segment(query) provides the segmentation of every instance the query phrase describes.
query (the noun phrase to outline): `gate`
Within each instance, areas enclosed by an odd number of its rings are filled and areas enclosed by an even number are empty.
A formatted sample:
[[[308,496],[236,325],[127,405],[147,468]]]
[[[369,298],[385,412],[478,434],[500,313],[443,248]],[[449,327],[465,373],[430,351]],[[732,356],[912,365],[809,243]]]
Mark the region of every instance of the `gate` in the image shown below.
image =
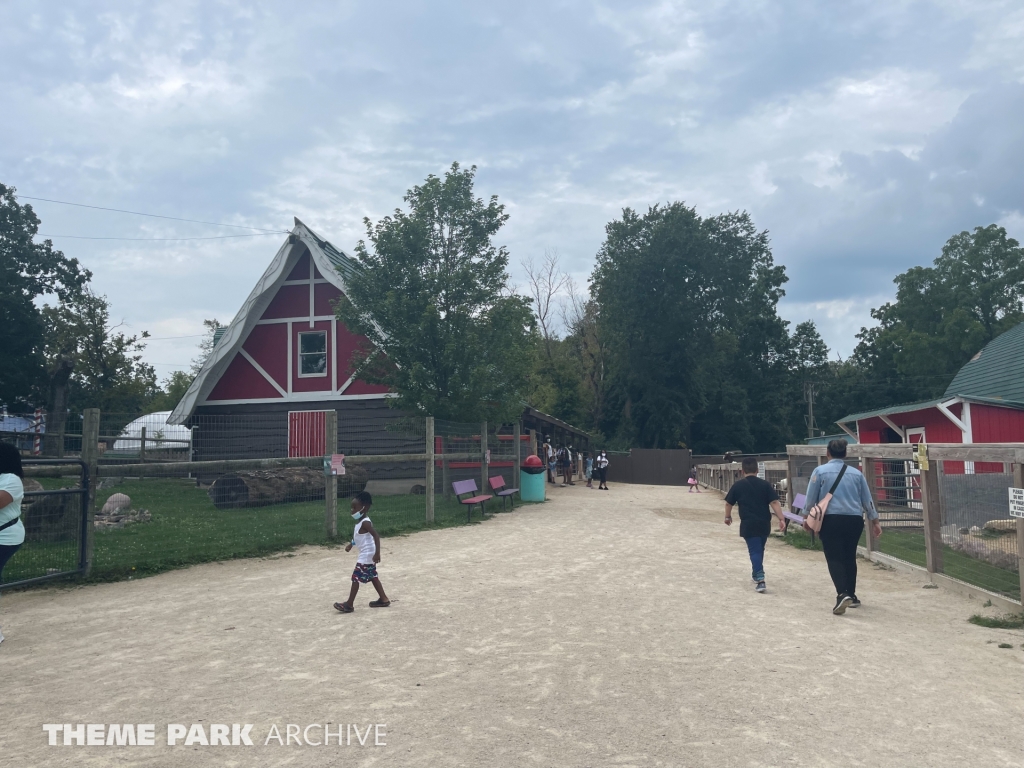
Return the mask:
[[[0,590],[83,573],[86,566],[86,550],[88,527],[88,501],[90,489],[89,468],[83,461],[75,459],[46,459],[24,458],[24,467],[41,466],[64,467],[78,475],[76,487],[46,490],[26,491],[22,504],[22,521],[26,529],[26,541],[4,568]]]

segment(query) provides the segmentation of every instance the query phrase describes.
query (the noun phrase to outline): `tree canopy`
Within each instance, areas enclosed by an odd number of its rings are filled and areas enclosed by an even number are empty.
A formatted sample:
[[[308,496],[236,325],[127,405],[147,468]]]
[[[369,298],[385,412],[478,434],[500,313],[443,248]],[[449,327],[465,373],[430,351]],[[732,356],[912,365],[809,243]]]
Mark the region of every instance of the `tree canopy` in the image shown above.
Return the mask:
[[[367,238],[355,247],[360,269],[346,280],[346,294],[336,305],[337,316],[348,328],[370,340],[356,355],[354,367],[367,381],[388,385],[398,395],[392,403],[403,409],[461,421],[508,419],[520,411],[536,337],[535,321],[527,300],[509,289],[507,249],[493,245],[493,239],[508,217],[495,195],[486,202],[474,195],[475,167],[464,170],[455,162],[442,178],[430,175],[423,184],[412,188],[404,197],[408,210],[398,210],[375,224],[365,219]]]
[[[0,184],[0,325],[3,329],[3,342],[0,346],[0,401],[14,406],[25,405],[31,400],[33,388],[45,377],[43,350],[45,328],[42,314],[35,302],[41,296],[54,295],[61,301],[67,301],[76,296],[92,276],[76,259],[66,257],[61,251],[54,249],[51,241],[35,242],[40,222],[30,205],[20,205],[16,198],[16,189]]]
[[[896,299],[871,312],[878,325],[861,331],[855,355],[882,397],[891,404],[930,398],[941,394],[958,370],[989,341],[1024,319],[1024,252],[1017,241],[1008,237],[1005,229],[995,224],[956,234],[949,239],[931,267],[916,266],[894,278],[897,288]]]
[[[786,325],[775,312],[786,279],[784,269],[774,264],[766,232],[756,230],[748,214],[739,212],[704,218],[682,203],[651,207],[643,216],[629,209],[606,227],[606,239],[599,252],[590,285],[600,334],[606,344],[609,381],[601,431],[628,443],[650,447],[689,447],[705,452],[752,448],[775,443],[787,432],[782,380],[791,352]]]

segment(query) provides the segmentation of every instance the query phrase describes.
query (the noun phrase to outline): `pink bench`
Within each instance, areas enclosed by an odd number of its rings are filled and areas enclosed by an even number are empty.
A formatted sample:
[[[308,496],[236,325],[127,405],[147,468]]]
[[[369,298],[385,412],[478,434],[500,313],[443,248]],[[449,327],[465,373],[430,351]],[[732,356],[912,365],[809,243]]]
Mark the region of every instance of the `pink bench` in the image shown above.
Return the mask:
[[[489,477],[489,485],[496,496],[502,498],[504,512],[505,506],[505,500],[508,499],[511,503],[511,508],[514,509],[514,494],[519,492],[520,488],[510,488],[506,489],[503,477],[501,475]]]
[[[478,494],[478,489],[475,480],[469,479],[470,480],[457,481],[452,483],[453,490],[460,503],[467,506],[467,520],[470,520],[473,506],[479,504],[481,508],[481,516],[485,514],[484,503],[488,500],[492,499],[493,495],[473,495],[467,498],[461,498],[465,494]]]

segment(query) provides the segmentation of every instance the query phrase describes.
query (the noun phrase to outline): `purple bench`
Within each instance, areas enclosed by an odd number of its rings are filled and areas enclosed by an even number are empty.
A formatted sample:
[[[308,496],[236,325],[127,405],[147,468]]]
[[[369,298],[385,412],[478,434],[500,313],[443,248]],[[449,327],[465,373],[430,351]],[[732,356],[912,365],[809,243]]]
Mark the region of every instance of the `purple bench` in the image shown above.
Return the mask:
[[[503,477],[501,475],[489,477],[489,485],[496,496],[502,498],[504,512],[505,506],[505,500],[508,499],[511,504],[511,508],[514,509],[514,494],[519,492],[520,488],[510,488],[506,489]]]
[[[493,495],[478,495],[478,489],[475,480],[469,479],[470,480],[457,481],[452,483],[453,490],[460,503],[467,506],[467,520],[471,520],[472,509],[475,505],[479,504],[481,508],[481,516],[485,514],[484,503],[488,500],[492,499]],[[466,494],[473,494],[467,498],[461,497]]]

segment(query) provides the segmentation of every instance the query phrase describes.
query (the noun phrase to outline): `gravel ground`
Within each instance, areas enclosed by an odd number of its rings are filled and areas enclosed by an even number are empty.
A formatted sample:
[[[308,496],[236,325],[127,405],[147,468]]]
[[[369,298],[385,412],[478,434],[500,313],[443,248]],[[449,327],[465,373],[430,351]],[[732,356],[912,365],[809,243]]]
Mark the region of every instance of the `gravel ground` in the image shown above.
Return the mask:
[[[330,604],[346,596],[354,555],[311,547],[282,557],[204,565],[133,582],[24,592],[4,596],[0,617],[7,639],[0,648],[0,762],[5,766],[545,766],[922,766],[1024,766],[1024,657],[1022,633],[976,627],[965,622],[981,605],[861,561],[861,608],[836,618],[830,612],[834,597],[822,556],[770,541],[766,557],[768,594],[755,594],[742,541],[721,523],[721,496],[666,487],[620,486],[603,493],[581,487],[552,489],[553,499],[477,525],[384,540],[380,575],[395,604],[384,610],[369,610],[372,588],[361,590],[355,614],[339,615]],[[48,746],[43,723],[155,723],[157,746]],[[380,741],[324,746],[264,743],[272,729],[313,724],[356,725],[385,724]],[[253,746],[166,745],[167,725],[252,724]]]

